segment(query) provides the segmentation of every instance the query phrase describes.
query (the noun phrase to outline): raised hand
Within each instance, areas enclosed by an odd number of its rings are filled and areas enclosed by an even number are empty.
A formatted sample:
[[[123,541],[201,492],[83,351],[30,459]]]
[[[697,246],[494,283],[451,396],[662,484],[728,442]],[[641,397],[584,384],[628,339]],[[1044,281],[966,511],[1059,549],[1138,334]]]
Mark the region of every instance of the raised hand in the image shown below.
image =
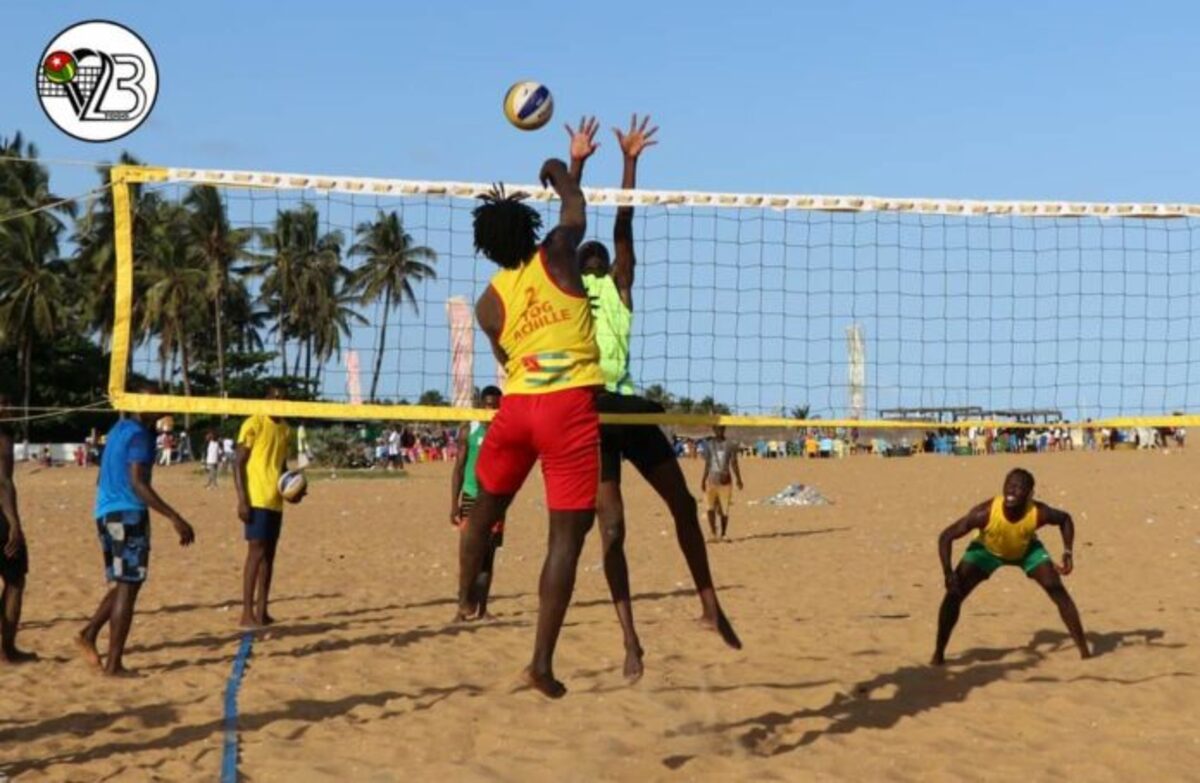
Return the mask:
[[[543,187],[553,187],[556,191],[560,191],[569,178],[569,174],[566,165],[561,160],[552,158],[545,161],[539,173],[539,180]]]
[[[628,132],[624,133],[619,129],[614,127],[613,131],[626,158],[637,158],[645,148],[659,143],[652,138],[659,128],[655,126],[647,130],[650,120],[649,114],[645,116],[639,124],[636,112],[632,117]]]
[[[573,129],[568,122],[564,127],[570,138],[570,156],[572,160],[584,161],[595,152],[599,145],[594,139],[599,126],[598,121],[593,117],[581,117],[578,129]]]

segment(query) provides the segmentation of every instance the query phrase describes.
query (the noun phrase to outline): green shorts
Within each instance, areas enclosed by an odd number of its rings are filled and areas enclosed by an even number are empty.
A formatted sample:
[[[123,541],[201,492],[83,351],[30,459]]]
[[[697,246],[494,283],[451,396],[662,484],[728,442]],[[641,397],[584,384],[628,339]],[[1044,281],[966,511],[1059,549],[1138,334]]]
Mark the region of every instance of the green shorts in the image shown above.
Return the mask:
[[[992,553],[981,543],[977,541],[971,541],[961,560],[980,569],[989,575],[1002,566],[1020,566],[1027,576],[1035,569],[1043,563],[1052,561],[1050,554],[1039,540],[1035,539],[1030,544],[1028,550],[1022,558],[1013,560],[1005,560]]]

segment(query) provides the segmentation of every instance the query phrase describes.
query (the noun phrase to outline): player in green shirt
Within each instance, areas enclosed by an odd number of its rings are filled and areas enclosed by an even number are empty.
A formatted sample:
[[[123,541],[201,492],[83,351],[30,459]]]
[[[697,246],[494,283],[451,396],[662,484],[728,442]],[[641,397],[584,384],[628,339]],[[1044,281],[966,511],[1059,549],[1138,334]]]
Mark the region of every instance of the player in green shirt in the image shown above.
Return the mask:
[[[643,652],[633,620],[628,569],[624,548],[625,524],[620,472],[622,458],[629,460],[666,503],[675,523],[678,544],[686,560],[702,604],[702,624],[718,632],[728,645],[739,650],[742,644],[718,603],[694,499],[689,491],[672,446],[660,428],[652,425],[601,425],[601,478],[596,507],[602,536],[605,574],[623,633],[626,652],[624,675],[634,681],[643,674]],[[636,394],[629,370],[629,347],[633,309],[632,292],[635,262],[631,205],[618,208],[614,228],[615,263],[610,264],[609,252],[602,243],[593,241],[580,246],[578,253],[585,288],[591,301],[606,388],[597,396],[597,410],[602,413],[664,413],[662,406]],[[658,127],[649,129],[649,116],[639,124],[635,114],[627,133],[614,129],[624,157],[622,188],[635,189],[637,160],[644,149],[657,143],[652,138]],[[571,172],[577,182],[581,181],[584,164],[597,147],[594,138],[598,125],[594,118],[582,121],[577,131],[567,126],[571,141]]]
[[[476,464],[488,427],[488,421],[475,421],[463,426],[460,430],[458,441],[459,447],[451,479],[452,496],[450,514],[450,523],[462,531],[479,494],[479,486],[476,474]],[[491,530],[480,573],[472,588],[472,602],[478,605],[476,619],[488,618],[487,605],[493,574],[496,550],[503,545],[504,519],[499,519],[492,524]],[[482,408],[489,410],[498,410],[502,395],[500,389],[495,386],[486,386],[480,393]]]

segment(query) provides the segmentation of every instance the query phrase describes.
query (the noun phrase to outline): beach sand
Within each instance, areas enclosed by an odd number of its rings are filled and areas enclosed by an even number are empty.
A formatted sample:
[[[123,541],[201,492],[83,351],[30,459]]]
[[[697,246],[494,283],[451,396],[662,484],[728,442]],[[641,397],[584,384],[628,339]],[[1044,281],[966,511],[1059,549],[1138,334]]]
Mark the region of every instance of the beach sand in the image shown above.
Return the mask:
[[[746,491],[736,496],[730,543],[709,546],[721,597],[746,647],[734,652],[692,622],[699,610],[666,513],[634,471],[627,469],[628,542],[637,617],[646,651],[646,677],[632,687],[623,682],[621,638],[602,575],[598,534],[589,538],[555,668],[571,692],[557,703],[516,687],[532,647],[537,578],[547,535],[540,479],[533,479],[514,505],[497,568],[491,623],[453,625],[458,534],[448,525],[448,465],[417,465],[401,480],[314,480],[308,500],[287,512],[275,584],[277,626],[256,636],[239,697],[240,772],[246,781],[498,780],[503,781],[742,781],[1199,780],[1200,771],[1200,449],[1165,453],[1073,453],[1011,457],[744,461]],[[0,669],[0,772],[16,780],[218,780],[221,764],[225,688],[242,634],[237,627],[243,545],[230,482],[205,493],[202,476],[188,467],[157,471],[155,484],[197,527],[197,546],[181,550],[167,522],[155,518],[151,575],[141,597],[125,662],[144,676],[131,682],[102,680],[75,657],[71,640],[105,589],[90,511],[96,473],[78,468],[22,469],[16,477],[33,558],[22,643],[43,656],[38,664]],[[934,541],[940,529],[973,504],[996,493],[1007,469],[1020,464],[1036,473],[1039,498],[1075,514],[1077,571],[1067,579],[1098,657],[1081,662],[1048,598],[1013,568],[999,573],[968,600],[944,669],[928,667],[942,585]],[[797,481],[815,485],[835,506],[785,509],[749,504]],[[1057,560],[1062,541],[1053,529],[1042,536]],[[696,490],[701,463],[688,460],[684,467]]]

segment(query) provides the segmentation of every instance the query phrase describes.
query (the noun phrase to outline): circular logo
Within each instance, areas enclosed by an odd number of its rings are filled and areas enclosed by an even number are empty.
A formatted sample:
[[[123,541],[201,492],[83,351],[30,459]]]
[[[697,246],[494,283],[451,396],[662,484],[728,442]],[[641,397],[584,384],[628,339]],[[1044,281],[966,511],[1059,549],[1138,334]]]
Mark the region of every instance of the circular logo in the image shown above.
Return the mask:
[[[36,68],[36,86],[38,98],[46,115],[59,129],[79,140],[91,142],[107,142],[123,137],[137,129],[151,113],[158,93],[158,75],[156,62],[148,46],[135,32],[119,24],[100,19],[76,24],[60,32],[43,51]]]

